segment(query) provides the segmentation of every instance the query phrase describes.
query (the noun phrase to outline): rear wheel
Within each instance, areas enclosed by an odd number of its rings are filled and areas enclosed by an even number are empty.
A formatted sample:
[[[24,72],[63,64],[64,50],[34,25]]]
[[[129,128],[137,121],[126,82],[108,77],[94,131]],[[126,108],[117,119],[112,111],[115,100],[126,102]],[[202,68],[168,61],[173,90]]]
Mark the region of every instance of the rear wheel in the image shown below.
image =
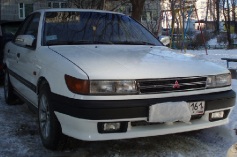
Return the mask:
[[[17,99],[17,98],[14,93],[13,91],[14,91],[10,81],[8,72],[9,71],[5,70],[4,77],[4,94],[6,103],[10,105],[14,104],[14,103]]]
[[[50,89],[48,85],[49,84],[44,83],[40,88],[39,99],[38,117],[39,123],[40,135],[43,145],[47,148],[53,150],[57,149],[60,141],[62,137],[62,133],[60,124],[55,115],[53,109],[52,102],[50,98]]]

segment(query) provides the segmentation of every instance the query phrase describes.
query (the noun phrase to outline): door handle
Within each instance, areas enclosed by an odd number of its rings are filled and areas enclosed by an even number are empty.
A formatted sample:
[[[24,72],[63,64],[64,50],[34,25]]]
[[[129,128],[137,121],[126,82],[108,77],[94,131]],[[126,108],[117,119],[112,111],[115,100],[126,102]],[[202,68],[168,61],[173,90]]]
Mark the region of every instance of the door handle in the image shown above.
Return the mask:
[[[20,53],[17,53],[17,57],[20,58]]]

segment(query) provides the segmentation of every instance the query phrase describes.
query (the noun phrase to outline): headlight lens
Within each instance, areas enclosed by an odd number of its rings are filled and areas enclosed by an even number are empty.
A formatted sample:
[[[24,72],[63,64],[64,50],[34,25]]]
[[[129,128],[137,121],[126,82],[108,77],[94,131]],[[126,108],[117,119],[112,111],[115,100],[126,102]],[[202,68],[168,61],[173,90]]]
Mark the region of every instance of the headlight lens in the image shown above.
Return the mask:
[[[92,80],[92,81],[87,80],[83,80],[67,75],[65,75],[65,81],[68,88],[71,92],[78,94],[89,95],[87,94],[104,95],[111,95],[134,94],[138,93],[136,83],[134,80],[130,80],[114,81],[96,81]]]
[[[227,86],[231,85],[231,75],[229,74],[220,74],[222,75],[208,76],[207,79],[206,86],[207,88],[211,88],[220,87]]]
[[[90,94],[136,94],[137,92],[136,84],[135,81],[125,80],[123,81],[90,81]]]

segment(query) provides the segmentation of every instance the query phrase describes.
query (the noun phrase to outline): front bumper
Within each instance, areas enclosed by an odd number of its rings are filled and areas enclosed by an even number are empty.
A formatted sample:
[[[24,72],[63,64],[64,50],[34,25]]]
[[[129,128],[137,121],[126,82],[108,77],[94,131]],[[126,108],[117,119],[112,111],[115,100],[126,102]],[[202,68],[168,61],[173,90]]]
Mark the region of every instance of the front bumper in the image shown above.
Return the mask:
[[[235,103],[235,92],[231,90],[231,91],[222,92],[210,94],[205,94],[193,96],[174,97],[161,99],[133,100],[99,101],[78,100],[62,97],[54,94],[52,95],[55,113],[61,125],[63,133],[67,135],[81,140],[90,141],[122,139],[153,136],[177,133],[208,128],[221,125],[228,123],[228,117]],[[140,122],[146,122],[148,118],[148,110],[150,105],[163,102],[169,102],[172,101],[205,101],[205,114],[198,118],[190,121],[191,123],[176,122],[171,125],[164,123],[159,123],[144,125],[139,125]],[[124,122],[127,124],[127,128],[125,132],[103,133],[99,133],[98,123],[104,123],[106,122]],[[210,121],[210,114],[219,111],[223,111],[227,114],[224,118],[216,121]]]
[[[54,107],[54,111],[68,115],[77,118],[92,120],[104,120],[133,118],[137,118],[148,117],[149,110],[149,106],[159,103],[184,101],[188,102],[201,101],[205,101],[205,111],[215,110],[220,109],[231,107],[235,105],[236,93],[232,90],[228,91],[208,94],[204,94],[188,96],[175,97],[163,98],[145,99],[127,100],[83,100],[73,99],[61,96],[54,94],[51,96],[53,100]]]
[[[95,141],[123,139],[128,139],[132,138],[145,137],[162,135],[178,133],[197,130],[213,127],[223,125],[228,123],[228,118],[221,120],[213,122],[209,122],[209,114],[213,111],[207,111],[200,119],[192,120],[190,124],[185,123],[181,122],[177,122],[170,125],[164,123],[162,124],[146,125],[134,126],[131,124],[132,122],[143,121],[145,120],[145,118],[123,119],[121,119],[128,122],[127,131],[118,133],[103,133],[103,134],[98,132],[98,122],[114,122],[110,120],[99,121],[95,120],[87,120],[73,117],[63,114],[56,112],[56,114],[61,124],[62,130],[64,134],[74,138],[86,141]],[[116,121],[122,121],[117,119]]]

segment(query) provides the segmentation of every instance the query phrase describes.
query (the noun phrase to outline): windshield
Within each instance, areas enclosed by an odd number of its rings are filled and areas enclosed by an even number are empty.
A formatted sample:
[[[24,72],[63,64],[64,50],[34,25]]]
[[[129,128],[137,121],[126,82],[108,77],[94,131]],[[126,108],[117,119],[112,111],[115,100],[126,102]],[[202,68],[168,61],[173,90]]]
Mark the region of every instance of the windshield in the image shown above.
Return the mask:
[[[141,25],[134,20],[124,15],[118,14],[109,13],[93,12],[73,12],[47,12],[45,16],[44,30],[43,39],[43,45],[69,45],[92,44],[119,44],[142,45],[162,45],[154,36]]]

